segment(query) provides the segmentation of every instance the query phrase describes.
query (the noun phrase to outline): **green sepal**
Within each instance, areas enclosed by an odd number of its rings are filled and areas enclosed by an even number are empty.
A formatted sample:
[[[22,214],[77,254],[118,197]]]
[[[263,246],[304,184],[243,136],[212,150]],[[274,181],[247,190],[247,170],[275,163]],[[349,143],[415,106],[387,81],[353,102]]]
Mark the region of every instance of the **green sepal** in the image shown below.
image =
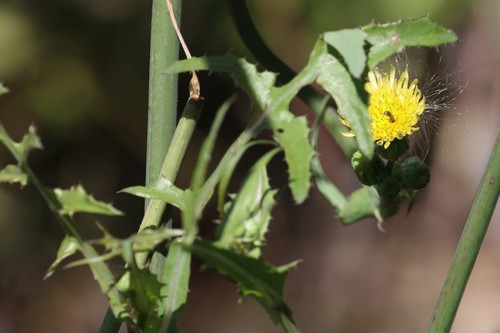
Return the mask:
[[[386,175],[385,166],[382,160],[376,154],[371,160],[364,156],[360,151],[356,151],[353,155],[351,159],[351,163],[352,167],[361,183],[369,186],[373,185],[378,184],[383,181]]]
[[[409,145],[407,137],[405,137],[401,140],[397,139],[393,140],[390,145],[387,149],[382,146],[377,145],[375,149],[375,153],[382,158],[389,160],[396,160],[409,150]]]

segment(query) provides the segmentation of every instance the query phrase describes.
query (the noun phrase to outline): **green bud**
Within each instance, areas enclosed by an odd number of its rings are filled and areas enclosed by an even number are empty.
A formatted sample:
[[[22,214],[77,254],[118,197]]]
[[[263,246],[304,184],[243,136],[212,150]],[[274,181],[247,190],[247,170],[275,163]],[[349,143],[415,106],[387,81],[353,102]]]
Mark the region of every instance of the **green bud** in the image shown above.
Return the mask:
[[[361,152],[357,151],[353,154],[351,161],[352,167],[361,183],[368,186],[377,184],[381,182],[384,178],[386,174],[384,162],[376,154],[372,160],[366,158]]]
[[[383,181],[375,186],[376,189],[381,198],[391,199],[394,198],[399,194],[401,187],[400,182],[395,178],[391,176],[386,176]]]
[[[385,159],[390,160],[395,160],[402,156],[409,148],[408,140],[406,136],[402,140],[394,139],[386,150],[383,146],[376,146],[375,150],[376,154]]]
[[[416,190],[424,188],[428,183],[430,179],[430,172],[427,166],[420,158],[416,156],[412,156],[393,168],[392,173],[395,178],[399,179],[404,187],[408,189]]]

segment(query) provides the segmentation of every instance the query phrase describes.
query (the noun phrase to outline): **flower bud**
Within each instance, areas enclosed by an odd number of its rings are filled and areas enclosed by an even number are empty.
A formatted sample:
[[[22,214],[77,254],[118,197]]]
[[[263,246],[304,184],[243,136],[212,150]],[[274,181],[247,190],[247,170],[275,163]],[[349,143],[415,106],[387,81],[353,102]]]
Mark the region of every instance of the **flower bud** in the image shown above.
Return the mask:
[[[353,154],[351,161],[352,167],[361,183],[368,186],[378,184],[383,180],[386,175],[385,166],[382,160],[376,154],[372,160],[366,158],[361,152],[357,151]]]
[[[401,188],[400,182],[395,178],[391,176],[386,176],[381,183],[377,184],[375,187],[380,197],[387,199],[391,199],[396,197],[399,193]]]
[[[429,169],[425,163],[416,156],[414,156],[407,159],[400,164],[395,166],[392,171],[393,176],[401,181],[403,186],[408,189],[416,190],[424,188],[428,183],[430,179],[430,173]]]
[[[385,159],[390,160],[395,160],[402,156],[409,148],[408,140],[406,136],[402,140],[394,139],[391,143],[387,148],[387,149],[382,146],[377,145],[375,150],[376,154]]]

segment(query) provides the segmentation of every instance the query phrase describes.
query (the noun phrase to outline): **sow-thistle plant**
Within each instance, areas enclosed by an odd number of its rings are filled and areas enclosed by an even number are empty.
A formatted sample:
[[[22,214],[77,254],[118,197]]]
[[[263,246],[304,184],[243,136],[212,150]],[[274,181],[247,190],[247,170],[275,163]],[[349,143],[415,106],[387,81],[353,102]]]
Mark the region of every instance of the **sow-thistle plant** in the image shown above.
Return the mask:
[[[430,177],[429,169],[421,159],[408,153],[408,138],[419,130],[426,103],[417,80],[411,80],[406,69],[398,76],[394,68],[387,73],[375,68],[377,64],[409,45],[435,46],[456,41],[456,35],[425,18],[326,33],[318,38],[306,66],[288,82],[275,83],[279,76],[269,71],[259,71],[256,66],[230,54],[217,57],[193,58],[174,63],[162,73],[175,73],[199,71],[216,71],[228,73],[236,85],[249,96],[254,107],[255,116],[212,169],[208,168],[217,136],[231,102],[223,104],[217,114],[200,152],[190,187],[177,187],[174,176],[179,168],[201,107],[202,99],[197,96],[189,99],[158,179],[147,186],[128,187],[123,192],[151,199],[143,220],[145,227],[126,240],[115,239],[101,227],[103,238],[91,242],[84,237],[71,216],[76,213],[119,215],[111,206],[95,200],[80,188],[65,191],[45,188],[28,167],[27,154],[31,149],[40,148],[35,133],[30,133],[20,142],[14,142],[0,124],[0,140],[17,159],[18,163],[0,171],[0,181],[31,183],[36,186],[62,224],[67,234],[61,245],[54,263],[49,269],[49,276],[73,254],[80,251],[84,258],[69,265],[88,264],[103,292],[109,297],[111,310],[101,332],[113,333],[119,329],[116,320],[124,321],[137,332],[176,331],[177,317],[187,299],[191,254],[201,258],[205,264],[236,283],[242,297],[250,295],[260,303],[274,321],[287,332],[300,332],[291,311],[283,299],[283,289],[287,273],[297,262],[277,267],[261,259],[261,253],[278,192],[269,181],[267,166],[274,157],[283,154],[287,167],[288,185],[293,198],[298,205],[308,198],[313,178],[320,191],[334,207],[340,220],[346,225],[371,216],[380,220],[395,213],[402,199],[413,198],[416,191],[426,186]],[[314,136],[305,117],[294,115],[290,110],[290,103],[295,96],[300,96],[316,82],[337,105],[342,121],[350,129],[349,136],[355,136],[358,149],[351,157],[353,169],[364,187],[345,197],[324,175],[314,149]],[[236,167],[247,150],[257,144],[271,145],[272,149],[259,158],[240,185],[239,193],[229,196],[227,190]],[[205,209],[216,192],[219,202],[221,223],[216,234],[208,238],[198,234],[198,225]],[[181,211],[181,230],[160,227],[162,213],[167,204]],[[121,257],[126,265],[118,276],[113,274],[105,260]],[[355,85],[367,70],[365,89],[369,95],[367,106]],[[243,1],[229,1],[233,15],[246,15]],[[164,261],[157,252],[147,269],[150,251],[167,248],[169,253]],[[332,125],[318,108],[312,108],[328,127]],[[270,140],[254,140],[265,133],[272,133]],[[236,24],[250,21],[237,16]],[[388,203],[393,203],[391,212],[383,209]]]

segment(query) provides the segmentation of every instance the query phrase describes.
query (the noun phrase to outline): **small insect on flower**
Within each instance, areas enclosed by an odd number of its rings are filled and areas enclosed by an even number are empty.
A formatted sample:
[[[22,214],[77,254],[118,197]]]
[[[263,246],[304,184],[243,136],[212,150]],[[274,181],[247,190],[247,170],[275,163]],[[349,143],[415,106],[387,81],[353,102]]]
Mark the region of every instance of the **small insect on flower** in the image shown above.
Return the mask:
[[[390,111],[384,111],[384,115],[388,116],[390,120],[391,123],[394,123],[395,121],[394,117]]]

